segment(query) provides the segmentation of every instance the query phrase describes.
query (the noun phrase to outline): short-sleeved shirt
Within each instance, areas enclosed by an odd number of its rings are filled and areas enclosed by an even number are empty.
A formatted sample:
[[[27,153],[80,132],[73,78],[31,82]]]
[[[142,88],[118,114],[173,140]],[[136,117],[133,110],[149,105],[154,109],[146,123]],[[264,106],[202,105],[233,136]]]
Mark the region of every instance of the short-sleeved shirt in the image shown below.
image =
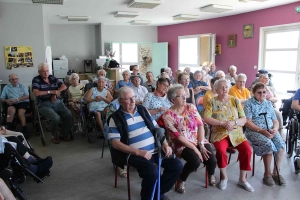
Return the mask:
[[[118,90],[123,87],[125,86],[132,87],[133,85],[131,81],[129,79],[129,82],[125,82],[124,80],[119,80],[116,86],[116,90]]]
[[[140,84],[142,85],[144,83],[143,78],[140,73],[136,74],[139,76],[141,80]],[[131,73],[131,76],[135,74]],[[131,77],[130,78],[131,80]]]
[[[139,87],[137,87],[133,86],[132,88],[134,95],[138,96],[136,97],[136,101],[143,101],[145,97],[148,92],[147,88],[143,86],[139,85]]]
[[[205,94],[203,98],[203,107],[205,110],[208,101],[215,96],[213,95],[212,90],[208,90]]]
[[[142,85],[148,89],[148,92],[153,92],[156,87],[156,80],[153,80],[155,81],[151,84],[150,85],[148,81],[147,81],[142,84]]]
[[[152,93],[148,93],[145,97],[142,105],[148,109],[148,110],[152,110],[159,109],[163,107],[168,108],[168,110],[171,106],[171,102],[168,99],[166,94],[164,97],[159,97],[155,95],[151,92]],[[156,120],[165,112],[163,111],[160,112],[156,114],[152,115],[152,117]]]
[[[225,79],[229,81],[231,83],[236,83],[236,82],[235,78],[230,75],[230,73],[229,73],[225,75]]]
[[[79,99],[83,96],[82,92],[84,85],[80,84],[74,87],[72,86],[71,85],[68,89],[71,95],[72,99]]]
[[[39,75],[35,77],[34,77],[32,81],[32,89],[36,89],[40,91],[58,90],[63,84],[64,83],[55,77],[56,76],[50,75],[48,76],[49,82],[51,84],[46,83],[40,75]],[[52,100],[51,99],[52,94],[48,94],[46,95],[45,95],[37,97],[37,100],[42,101]]]
[[[277,118],[275,114],[274,109],[271,102],[265,99],[260,103],[260,102],[255,99],[255,97],[251,97],[251,98],[246,101],[245,100],[244,108],[245,114],[247,119],[251,119],[253,123],[262,129],[267,129],[265,121],[264,116],[259,116],[260,113],[267,113],[266,116],[267,122],[270,130],[271,129],[273,128],[273,120],[277,120]],[[247,127],[246,130],[246,132],[253,131]]]
[[[170,110],[166,111],[162,116],[164,123],[166,129],[171,139],[170,144],[176,154],[180,157],[181,153],[185,147],[182,143],[178,141],[178,137],[182,136],[187,140],[196,146],[197,146],[198,142],[198,136],[197,132],[198,130],[198,126],[203,126],[203,123],[201,118],[196,108],[193,104],[186,104],[183,112],[181,115],[177,115],[177,114]]]
[[[94,101],[90,102],[88,105],[89,110],[90,112],[103,111],[104,109],[108,104],[103,100],[102,100],[98,102]],[[106,99],[108,91],[108,90],[105,89],[105,87],[102,91],[98,91],[97,87],[93,87],[92,90],[92,92],[91,99],[95,99],[98,96],[105,97]]]
[[[240,91],[236,85],[232,86],[229,90],[229,95],[233,96],[239,99],[246,100],[250,98],[251,97],[250,92],[247,88],[242,88],[242,92]]]
[[[137,111],[136,107],[134,114],[131,114],[126,112],[122,110],[124,116],[126,120],[128,127],[128,145],[134,148],[142,150],[146,150],[152,153],[155,153],[155,141],[153,135],[148,128],[146,124],[141,116]],[[120,134],[117,128],[113,118],[111,118],[109,122],[109,132],[108,137],[110,141],[115,140],[120,140],[121,138]],[[155,127],[159,127],[158,126],[155,120],[151,117],[151,120],[154,126]]]
[[[299,100],[300,102],[300,87],[296,92],[293,98],[293,100]]]
[[[210,70],[208,73],[208,74],[214,78],[216,75],[216,71],[211,72]]]
[[[223,121],[230,121],[238,119],[240,117],[244,117],[245,115],[244,111],[238,99],[232,96],[228,96],[230,97],[226,103],[218,101],[218,97],[211,98],[207,103],[207,105],[204,112],[204,117],[211,117],[218,120]],[[212,125],[212,129],[211,140],[213,142],[218,142],[225,138],[229,136],[231,142],[234,147],[238,145],[247,140],[244,134],[241,126],[234,126],[234,129],[230,132],[225,128],[221,126],[216,125]]]
[[[6,85],[3,89],[2,93],[1,94],[1,99],[18,99],[23,96],[28,95],[29,95],[28,88],[26,85],[19,83],[15,86],[14,86],[11,84]],[[27,100],[20,101],[17,103],[24,102],[29,102],[29,99],[25,99]]]

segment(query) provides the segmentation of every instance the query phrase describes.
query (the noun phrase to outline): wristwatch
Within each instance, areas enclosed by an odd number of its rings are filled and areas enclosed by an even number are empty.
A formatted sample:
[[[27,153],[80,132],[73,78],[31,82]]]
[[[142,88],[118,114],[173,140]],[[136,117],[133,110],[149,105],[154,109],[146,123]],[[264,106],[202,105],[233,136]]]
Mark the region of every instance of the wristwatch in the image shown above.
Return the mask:
[[[47,93],[50,94],[50,93],[49,89]]]
[[[202,141],[198,143],[200,144],[198,145],[202,145],[203,146],[204,145],[204,141]]]
[[[238,123],[236,119],[235,121],[235,125],[239,124]]]

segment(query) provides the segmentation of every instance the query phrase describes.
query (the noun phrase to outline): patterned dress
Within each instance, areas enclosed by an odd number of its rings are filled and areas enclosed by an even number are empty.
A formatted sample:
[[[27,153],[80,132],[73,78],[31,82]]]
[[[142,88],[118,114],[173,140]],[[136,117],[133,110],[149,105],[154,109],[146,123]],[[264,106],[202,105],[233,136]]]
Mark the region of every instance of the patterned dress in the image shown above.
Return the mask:
[[[245,102],[244,107],[245,114],[247,119],[251,119],[253,123],[261,129],[267,129],[266,123],[264,117],[265,116],[259,116],[260,113],[267,113],[266,117],[269,129],[273,129],[273,120],[277,120],[273,107],[271,102],[265,99],[261,103],[255,99],[254,96]],[[285,144],[278,131],[276,134],[271,140],[262,134],[254,131],[247,127],[245,134],[247,138],[250,142],[256,155],[261,156],[268,154],[272,151],[277,152],[281,148],[285,149]]]
[[[96,102],[94,101],[89,103],[88,106],[90,112],[103,111],[106,106],[108,105],[105,101],[101,100],[100,102]],[[93,87],[92,90],[92,94],[91,99],[95,99],[97,96],[101,96],[106,98],[107,94],[108,91],[104,88],[100,93],[97,88],[98,87]]]
[[[203,126],[203,123],[201,118],[196,108],[193,104],[186,104],[184,108],[184,113],[183,111],[182,115],[178,115],[172,111],[170,110],[166,111],[162,116],[162,117],[164,121],[165,127],[171,139],[170,144],[172,148],[178,157],[182,157],[180,155],[185,147],[182,143],[177,140],[178,137],[181,136],[185,137],[188,141],[197,146],[198,142],[198,137],[197,133],[198,129],[198,125]]]
[[[232,96],[229,96],[229,98],[228,102],[224,103],[219,101],[217,97],[211,98],[207,103],[207,105],[204,112],[204,117],[211,117],[218,120],[223,121],[230,121],[238,119],[240,117],[244,117],[245,115],[242,107],[238,99]],[[228,136],[233,146],[234,147],[239,146],[238,145],[247,140],[244,134],[241,126],[234,126],[233,130],[232,131],[228,131],[228,130],[221,126],[214,125],[212,126],[211,141],[212,143],[220,141]]]

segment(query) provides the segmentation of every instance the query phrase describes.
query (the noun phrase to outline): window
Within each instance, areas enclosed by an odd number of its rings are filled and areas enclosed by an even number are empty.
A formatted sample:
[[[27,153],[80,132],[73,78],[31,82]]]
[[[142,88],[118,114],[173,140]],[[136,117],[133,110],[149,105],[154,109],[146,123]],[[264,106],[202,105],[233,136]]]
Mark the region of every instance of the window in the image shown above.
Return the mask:
[[[112,43],[112,51],[115,52],[115,56],[114,59],[117,60],[122,67],[129,70],[129,66],[134,64],[138,64],[139,63],[138,56],[138,44],[136,43]]]
[[[281,98],[286,98],[286,91],[298,89],[299,85],[298,75],[300,74],[299,66],[300,50],[299,44],[300,32],[300,24],[296,25],[286,25],[274,27],[262,28],[261,33],[262,40],[260,45],[260,55],[262,55],[259,60],[260,62],[260,68],[267,70],[268,72],[272,74],[272,80],[275,90],[279,94]]]

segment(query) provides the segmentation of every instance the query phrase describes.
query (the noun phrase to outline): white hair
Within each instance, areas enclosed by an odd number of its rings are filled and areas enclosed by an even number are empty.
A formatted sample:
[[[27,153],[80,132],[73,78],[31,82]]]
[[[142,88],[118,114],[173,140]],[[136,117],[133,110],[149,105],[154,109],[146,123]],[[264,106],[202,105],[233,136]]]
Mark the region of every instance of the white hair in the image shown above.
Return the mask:
[[[133,93],[133,91],[131,87],[125,86],[121,88],[118,93],[118,99],[120,99],[124,98],[124,93],[131,92]]]
[[[240,78],[244,78],[246,81],[247,77],[246,74],[242,73],[241,73],[237,75],[236,80],[238,80]]]
[[[104,76],[100,76],[97,81],[98,82],[100,81],[98,80],[102,80],[106,81],[106,78]]]
[[[216,77],[220,74],[223,74],[225,77],[225,73],[221,70],[218,70],[215,75]]]
[[[124,70],[122,73],[123,76],[126,72],[127,73],[130,75],[130,71],[129,70]]]
[[[220,84],[221,83],[225,82],[227,86],[227,80],[225,79],[220,79],[216,81],[215,80],[214,87],[215,92],[218,88]]]
[[[229,68],[229,70],[234,69],[236,72],[237,68],[237,67],[233,65],[232,64]]]
[[[79,75],[76,73],[72,73],[69,77],[69,81],[71,81],[73,77],[75,77],[79,79]]]
[[[172,85],[169,89],[168,87],[167,97],[170,101],[176,97],[176,94],[178,90],[183,89],[184,89],[184,86],[180,84],[176,84]]]
[[[48,67],[49,69],[49,65],[46,63],[40,63],[38,66],[38,71],[40,71],[42,67]]]
[[[97,71],[97,75],[98,74],[102,71],[104,71],[105,72],[105,76],[106,76],[106,71],[103,69],[101,69]]]
[[[17,74],[9,74],[8,78],[9,77],[10,80],[12,78],[10,77],[14,75],[17,76],[17,78],[18,78]]]
[[[165,66],[164,71],[172,71],[170,67],[166,67]]]

